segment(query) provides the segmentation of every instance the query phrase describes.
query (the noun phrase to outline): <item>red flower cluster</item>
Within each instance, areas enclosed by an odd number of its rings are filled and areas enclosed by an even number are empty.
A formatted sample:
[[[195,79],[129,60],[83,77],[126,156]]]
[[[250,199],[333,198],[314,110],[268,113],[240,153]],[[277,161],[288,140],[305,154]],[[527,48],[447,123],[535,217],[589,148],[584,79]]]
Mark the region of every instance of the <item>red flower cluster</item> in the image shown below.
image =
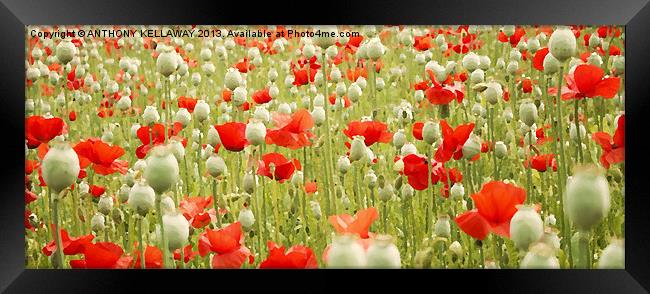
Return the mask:
[[[617,122],[617,127],[612,140],[611,136],[605,132],[595,132],[592,137],[594,141],[600,145],[603,151],[600,160],[601,164],[606,168],[609,168],[611,164],[619,163],[625,161],[625,116],[621,115]]]

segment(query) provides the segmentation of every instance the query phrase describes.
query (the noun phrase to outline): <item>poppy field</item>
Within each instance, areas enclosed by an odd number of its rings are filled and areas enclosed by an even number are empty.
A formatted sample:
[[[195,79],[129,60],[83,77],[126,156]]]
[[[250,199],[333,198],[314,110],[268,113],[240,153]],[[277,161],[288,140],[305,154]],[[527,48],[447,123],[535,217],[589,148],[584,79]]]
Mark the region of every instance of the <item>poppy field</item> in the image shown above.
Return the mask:
[[[625,207],[625,27],[616,26],[455,26],[164,26],[27,26],[25,45],[25,260],[27,268],[193,269],[344,268],[382,268],[591,269],[624,267]],[[87,35],[100,30],[125,32],[111,35]],[[53,33],[63,29],[75,32],[62,38]]]

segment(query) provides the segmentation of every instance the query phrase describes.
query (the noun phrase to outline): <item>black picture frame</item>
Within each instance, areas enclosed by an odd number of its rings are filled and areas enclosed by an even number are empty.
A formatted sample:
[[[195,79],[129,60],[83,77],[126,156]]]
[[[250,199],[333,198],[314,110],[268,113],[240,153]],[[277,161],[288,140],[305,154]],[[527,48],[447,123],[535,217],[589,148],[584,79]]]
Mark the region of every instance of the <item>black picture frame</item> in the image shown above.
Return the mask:
[[[646,293],[650,285],[650,223],[647,186],[649,161],[647,137],[650,122],[645,116],[650,110],[650,7],[648,0],[586,1],[547,0],[541,1],[443,1],[439,2],[406,0],[356,2],[327,0],[317,3],[246,2],[146,1],[114,1],[82,0],[48,1],[2,0],[0,7],[0,87],[2,152],[0,156],[2,191],[0,198],[0,290],[9,293],[97,293],[145,289],[152,291],[154,285],[166,290],[177,282],[185,290],[195,287],[211,287],[217,292],[229,287],[248,292],[254,288],[303,291],[307,289],[331,287],[345,289],[340,283],[348,282],[361,287],[424,287],[425,291],[441,291],[448,287],[464,290],[473,289],[492,292],[545,293]],[[355,272],[323,270],[313,271],[232,271],[190,270],[181,271],[37,270],[25,269],[23,213],[23,139],[24,89],[25,25],[50,24],[167,24],[175,24],[500,24],[613,24],[626,26],[626,116],[628,131],[625,193],[626,217],[626,268],[622,270],[416,270]],[[307,288],[295,287],[294,282],[307,283]]]

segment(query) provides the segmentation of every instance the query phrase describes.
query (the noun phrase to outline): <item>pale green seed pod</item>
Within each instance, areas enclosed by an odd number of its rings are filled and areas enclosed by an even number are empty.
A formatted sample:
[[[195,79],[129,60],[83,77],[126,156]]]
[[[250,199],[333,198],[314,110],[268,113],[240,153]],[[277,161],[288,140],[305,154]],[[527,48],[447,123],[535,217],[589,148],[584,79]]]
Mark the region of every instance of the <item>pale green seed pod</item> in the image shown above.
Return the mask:
[[[55,54],[59,62],[64,65],[68,64],[75,56],[76,54],[76,50],[77,50],[74,44],[68,39],[64,39],[56,46],[56,50]]]
[[[462,153],[464,158],[466,159],[470,159],[480,153],[481,148],[481,144],[477,136],[471,136],[465,143],[462,148]]]
[[[245,135],[248,142],[253,145],[257,146],[262,144],[265,142],[266,132],[267,134],[266,126],[261,122],[250,121],[246,126]]]
[[[206,168],[209,174],[213,177],[219,177],[227,173],[227,167],[223,159],[219,156],[215,154],[214,154],[210,156],[206,162]]]
[[[366,146],[364,142],[364,140],[362,136],[355,136],[352,141],[351,145],[349,158],[351,162],[352,162],[364,159],[367,155]]]
[[[172,213],[163,215],[163,227],[166,238],[168,242],[168,247],[170,251],[182,248],[188,242],[189,232],[190,225],[186,218],[182,214],[178,213]]]
[[[149,185],[159,194],[161,194],[170,189],[177,182],[179,174],[179,169],[178,162],[171,151],[168,146],[158,146],[151,150],[148,158],[147,159],[147,166],[144,172],[144,177]]]
[[[256,175],[255,175],[251,172],[247,172],[244,176],[243,180],[242,185],[244,192],[245,192],[251,195],[254,193],[257,184],[257,180]],[[298,173],[296,172],[295,174],[294,172],[294,176]],[[292,184],[293,182],[293,176],[292,178]]]
[[[44,181],[54,194],[58,194],[66,188],[74,184],[78,176],[80,170],[79,159],[76,152],[66,143],[56,143],[49,150],[43,159],[41,167],[42,175]]]
[[[494,148],[495,155],[498,159],[502,159],[506,157],[507,155],[507,148],[506,144],[502,141],[499,141],[495,143],[495,150]]]
[[[544,69],[544,73],[548,75],[553,74],[559,71],[561,64],[561,62],[556,59],[552,54],[547,54],[544,59],[543,64]]]
[[[392,140],[393,145],[398,149],[401,149],[404,144],[406,143],[407,139],[403,129],[401,129],[394,133]]]
[[[425,123],[424,124],[422,130],[422,136],[424,141],[430,145],[436,142],[441,136],[440,128],[438,123],[429,121]]]
[[[98,232],[103,231],[105,228],[105,219],[104,215],[98,212],[91,218],[91,227],[93,231]]]
[[[134,211],[143,216],[145,216],[149,211],[153,209],[155,202],[155,191],[148,185],[143,182],[138,182],[134,184],[129,193],[128,204]]]
[[[520,264],[520,268],[525,269],[559,269],[560,267],[558,260],[554,254],[554,250],[547,245],[541,242],[538,242],[531,246],[531,247],[527,254],[525,255]]]
[[[254,222],[255,224],[255,218],[253,213],[252,210],[247,207],[245,207],[240,210],[238,217],[238,221],[241,223],[243,229],[247,232],[250,231],[253,227]]]
[[[520,106],[519,112],[519,116],[520,120],[530,127],[534,124],[538,117],[538,113],[537,108],[533,102],[531,100],[527,99],[527,100],[523,102]]]
[[[543,221],[532,205],[518,205],[518,210],[511,219],[510,226],[510,238],[520,250],[528,250],[529,246],[540,239],[544,232]]]
[[[113,201],[112,197],[105,195],[104,195],[99,199],[98,204],[98,211],[104,215],[108,215],[111,211],[113,207]]]
[[[563,62],[575,55],[576,51],[576,38],[572,31],[567,27],[562,27],[555,30],[552,34],[550,38],[548,43],[549,51],[558,61]]]
[[[480,57],[476,54],[474,52],[470,52],[463,57],[462,62],[463,67],[469,71],[470,72],[472,72],[478,68],[480,64]]]
[[[336,26],[330,26],[324,26],[314,27],[314,32],[321,32],[316,37],[312,38],[314,44],[324,49],[325,49],[335,44],[338,36],[338,30]]]
[[[566,191],[565,212],[571,221],[579,231],[588,231],[606,217],[610,208],[610,195],[608,183],[605,177],[599,172],[594,165],[589,167],[577,170],[567,183]]]
[[[465,193],[464,186],[463,187],[462,183],[454,183],[452,187],[450,189],[450,195],[452,199],[462,199]]]
[[[374,61],[378,60],[383,54],[385,49],[379,38],[372,38],[366,45],[367,50],[366,53],[368,57]]]
[[[329,250],[326,263],[328,268],[363,268],[367,266],[367,262],[366,253],[363,247],[357,241],[358,237],[353,235],[343,235],[334,237],[333,242]]]
[[[624,240],[613,240],[603,251],[600,258],[598,262],[598,268],[603,269],[625,269],[625,255]]]
[[[226,73],[224,77],[224,83],[227,88],[231,90],[233,90],[241,85],[242,81],[242,79],[241,75],[238,70],[231,68],[226,72]]]
[[[378,195],[378,199],[385,202],[389,201],[394,195],[394,189],[391,183],[386,183],[383,188],[381,187],[379,188]]]
[[[178,67],[178,59],[177,55],[175,51],[168,47],[162,50],[164,50],[158,57],[156,63],[156,67],[157,71],[163,75],[163,76],[168,77],[175,72]]]
[[[412,199],[413,196],[415,191],[414,190],[410,185],[403,185],[400,190],[400,194],[401,198],[405,200],[409,200]]]
[[[346,156],[340,156],[337,162],[337,168],[340,174],[341,173],[343,175],[347,173],[351,165],[350,159]]]
[[[449,215],[444,214],[446,215],[440,215],[437,220],[434,227],[434,232],[436,236],[440,237],[449,238],[451,230],[449,221],[450,219]]]
[[[401,262],[400,253],[398,249],[394,244],[391,237],[386,235],[380,235],[375,238],[372,243],[369,247],[366,253],[367,261],[367,266],[370,268],[401,268]]]

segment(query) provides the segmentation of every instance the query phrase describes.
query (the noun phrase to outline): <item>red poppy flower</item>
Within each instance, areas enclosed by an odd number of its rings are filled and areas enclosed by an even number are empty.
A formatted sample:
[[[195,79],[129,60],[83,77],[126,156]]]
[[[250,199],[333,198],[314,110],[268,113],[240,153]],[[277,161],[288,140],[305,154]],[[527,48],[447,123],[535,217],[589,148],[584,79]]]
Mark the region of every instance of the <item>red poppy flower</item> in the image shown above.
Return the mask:
[[[61,135],[63,131],[64,123],[62,119],[57,117],[49,118],[45,118],[41,116],[31,116],[25,119],[25,138],[27,141],[27,145],[29,149],[34,149],[43,143],[47,143],[56,136]]]
[[[448,76],[446,81],[442,83],[438,83],[435,78],[432,70],[426,70],[432,82],[432,86],[427,88],[424,93],[426,98],[431,104],[438,105],[444,105],[448,104],[456,99],[457,103],[461,103],[464,97],[463,88],[463,84],[458,82],[453,81],[451,76]]]
[[[163,268],[163,253],[158,247],[152,246],[147,245],[145,249],[145,269],[158,268]],[[140,269],[141,267],[141,256],[138,245],[137,240],[134,244],[133,256],[135,256],[134,263],[130,266]]]
[[[67,231],[63,229],[60,229],[61,236],[63,248],[63,255],[74,255],[82,253],[85,245],[91,244],[94,237],[91,233],[87,235],[78,237],[70,237]],[[42,251],[46,256],[50,256],[57,248],[54,240],[44,247],[43,246]],[[54,227],[52,224],[52,231],[54,231]]]
[[[316,182],[306,182],[304,187],[305,193],[310,194],[314,193],[318,191],[318,187]]]
[[[476,239],[482,240],[491,232],[504,237],[510,237],[510,221],[517,210],[516,206],[525,202],[527,192],[523,189],[511,184],[507,184],[499,181],[491,181],[482,186],[481,191],[471,196],[474,202],[476,208],[457,216],[455,220],[461,230]]]
[[[611,164],[616,164],[625,160],[625,122],[624,115],[621,115],[618,120],[617,127],[612,140],[611,136],[605,132],[597,132],[592,135],[593,140],[601,146],[603,152],[600,158],[600,162],[605,168],[609,168]]]
[[[255,103],[260,104],[264,104],[269,102],[273,99],[272,98],[269,93],[269,89],[268,87],[253,93],[252,98]]]
[[[346,76],[350,81],[355,82],[359,77],[363,77],[367,79],[367,71],[364,64],[363,66],[358,66],[353,69],[348,69],[346,73]]]
[[[612,77],[604,78],[604,71],[600,67],[588,64],[581,64],[576,67],[573,73],[565,76],[567,86],[562,88],[561,98],[565,100],[574,99],[591,98],[601,96],[606,99],[613,98],[616,94],[620,86],[620,78],[616,77]],[[557,92],[557,89],[549,89],[549,93],[552,95]]]
[[[29,204],[30,203],[37,200],[38,198],[36,194],[26,189],[25,190],[25,204]]]
[[[31,230],[34,231],[35,229],[32,225],[29,218],[32,213],[29,209],[26,208],[25,210],[24,217],[24,225],[25,229]]]
[[[502,31],[499,32],[498,36],[498,40],[503,43],[509,42],[511,46],[513,48],[517,46],[521,39],[526,33],[524,29],[520,27],[516,27],[514,34],[510,36],[508,36]]]
[[[426,158],[419,156],[415,154],[410,154],[402,159],[404,166],[403,173],[407,176],[409,185],[411,185],[414,189],[419,190],[424,190],[428,187],[429,183],[429,178],[426,176],[429,172],[429,167]]]
[[[448,162],[452,157],[457,160],[462,157],[462,147],[468,139],[474,127],[474,123],[460,125],[454,129],[444,120],[440,120],[440,124],[443,137],[443,142],[437,150],[435,154],[434,159],[439,162]]]
[[[260,265],[260,269],[270,269],[274,268],[289,269],[314,269],[318,267],[317,259],[312,250],[305,246],[298,245],[292,246],[289,250],[285,252],[285,246],[280,247],[272,241],[268,241],[267,245],[269,249],[269,256]]]
[[[526,78],[521,81],[521,85],[523,93],[531,93],[533,89],[532,84],[532,83],[531,79],[527,78]]]
[[[383,143],[387,143],[391,141],[393,134],[388,131],[388,126],[382,122],[376,121],[353,121],[348,124],[348,128],[342,131],[346,136],[351,139],[355,136],[364,136],[364,141],[366,146],[370,146],[378,142]]]
[[[198,101],[199,100],[188,97],[180,96],[178,99],[177,104],[179,108],[183,108],[187,109],[189,113],[193,113],[195,107]]]
[[[129,267],[133,259],[133,256],[123,256],[124,252],[120,246],[110,242],[100,242],[96,243],[91,243],[84,245],[83,254],[85,259],[79,260],[71,260],[69,265],[73,268],[120,269],[125,269]]]
[[[248,257],[249,264],[253,264],[254,258],[249,249],[244,246],[244,237],[240,222],[235,222],[222,229],[214,230],[206,229],[204,233],[200,235],[198,247],[200,256],[205,256],[208,252],[212,252],[216,253],[213,257],[211,262],[212,268],[240,268]]]
[[[301,170],[301,166],[299,161],[295,158],[290,161],[285,158],[286,157],[279,153],[267,153],[262,156],[262,160],[259,161],[257,170],[257,174],[263,176],[279,181],[281,183],[290,178],[296,169]],[[270,170],[273,169],[273,172]]]
[[[232,94],[233,92],[227,88],[224,88],[222,91],[222,97],[223,101],[228,102],[230,102],[232,98]]]
[[[309,69],[310,73],[309,74],[309,81],[307,75],[307,69],[298,69],[300,70],[293,69],[294,79],[294,80],[293,84],[299,86],[305,85],[309,83],[310,82],[314,82],[315,77],[317,70],[313,69]]]
[[[415,139],[419,140],[423,140],[422,130],[424,125],[424,123],[422,122],[415,122],[413,125],[412,133]]]
[[[538,70],[543,72],[544,71],[543,62],[546,56],[549,52],[549,48],[545,47],[537,51],[536,52],[533,58],[533,64],[534,68]]]
[[[370,207],[366,209],[357,211],[354,217],[347,214],[329,216],[328,220],[338,234],[357,234],[360,238],[365,239],[369,238],[370,236],[368,231],[373,222],[379,218],[379,214],[376,208]]]
[[[245,136],[246,124],[239,122],[229,122],[224,124],[214,126],[218,132],[221,143],[224,147],[226,149],[230,151],[237,152],[243,150],[248,143]]]
[[[250,64],[247,58],[246,58],[239,60],[233,67],[237,69],[241,73],[246,73],[250,70],[252,70],[256,67],[252,64]]]
[[[107,175],[119,172],[122,174],[126,174],[128,167],[128,162],[121,160],[116,160],[126,152],[119,146],[110,145],[97,138],[90,138],[90,139],[77,143],[73,148],[79,157],[81,169],[86,168],[90,163],[96,173],[102,175]]]
[[[524,167],[528,168],[530,164],[530,166],[534,169],[540,172],[545,172],[548,167],[552,167],[553,171],[557,171],[557,163],[554,157],[554,154],[542,154],[540,155],[531,156],[530,159],[524,161]]]
[[[34,169],[38,169],[40,166],[40,162],[39,162],[36,160],[31,160],[27,159],[26,161],[25,159],[25,173],[26,175],[30,175],[33,171]]]
[[[142,143],[143,144],[136,148],[136,155],[139,159],[143,159],[146,155],[153,147],[157,145],[164,144],[165,140],[165,126],[162,124],[154,124],[152,128],[148,126],[142,126],[137,130],[136,134]],[[178,135],[183,128],[182,124],[179,122],[174,122],[173,127],[168,129],[168,139]],[[186,141],[183,139],[183,144],[185,147]]]
[[[275,113],[273,116],[274,125],[278,128],[272,129],[267,131],[266,140],[266,144],[273,144],[295,150],[299,148],[311,145],[311,140],[309,139],[316,136],[309,131],[314,125],[314,124],[311,114],[305,109],[301,109],[290,115]]]
[[[196,256],[196,252],[192,250],[192,246],[193,245],[189,244],[188,245],[184,247],[184,263],[188,263],[191,260]],[[173,254],[175,260],[176,260],[180,261],[181,259],[180,249],[176,249]]]
[[[205,211],[205,209],[211,207],[213,204],[213,197],[207,196],[209,197],[187,197],[180,201],[179,208],[184,217],[188,220],[193,227],[198,229],[206,226],[210,223],[213,218],[216,220],[216,213],[214,208]]]
[[[429,50],[432,46],[431,42],[431,38],[428,34],[424,36],[415,36],[414,38],[414,42],[413,46],[416,50],[421,51],[425,51]]]
[[[74,111],[70,111],[69,114],[69,120],[72,121],[76,121],[76,112]]]
[[[107,189],[103,186],[94,185],[90,185],[90,189],[89,187],[90,192],[93,196],[94,197],[98,198],[102,195],[103,195],[106,190]]]
[[[343,104],[344,108],[346,108],[350,107],[351,103],[351,102],[347,96],[343,96]],[[329,101],[331,105],[336,105],[336,95],[334,92],[333,94],[329,96]]]

